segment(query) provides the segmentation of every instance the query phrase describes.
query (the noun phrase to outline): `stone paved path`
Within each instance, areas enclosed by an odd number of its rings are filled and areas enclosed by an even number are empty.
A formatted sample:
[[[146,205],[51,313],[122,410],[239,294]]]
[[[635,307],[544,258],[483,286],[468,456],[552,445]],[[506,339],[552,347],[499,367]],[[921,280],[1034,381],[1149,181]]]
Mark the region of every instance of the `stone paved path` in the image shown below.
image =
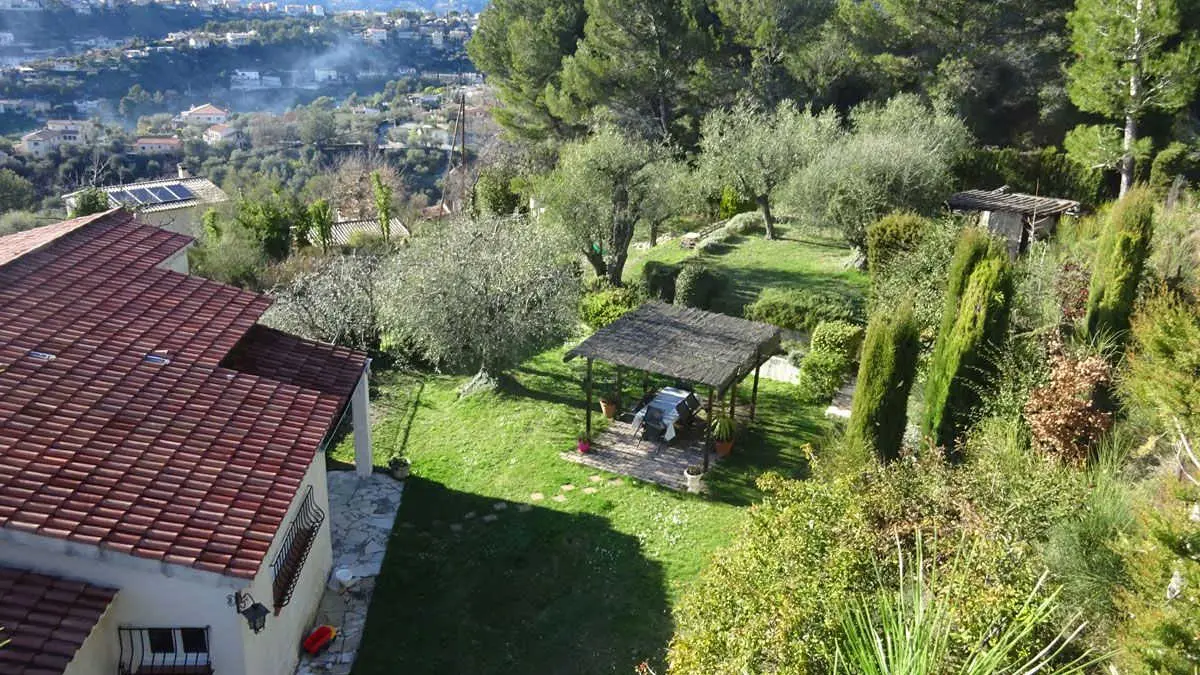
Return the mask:
[[[331,648],[317,658],[302,658],[296,675],[347,675],[351,670],[360,640],[376,577],[380,572],[387,544],[401,500],[403,484],[384,474],[377,473],[361,481],[353,471],[329,473],[328,478],[333,559],[333,573],[322,599],[314,625],[330,624],[339,627],[340,633]],[[339,579],[349,580],[344,585]]]

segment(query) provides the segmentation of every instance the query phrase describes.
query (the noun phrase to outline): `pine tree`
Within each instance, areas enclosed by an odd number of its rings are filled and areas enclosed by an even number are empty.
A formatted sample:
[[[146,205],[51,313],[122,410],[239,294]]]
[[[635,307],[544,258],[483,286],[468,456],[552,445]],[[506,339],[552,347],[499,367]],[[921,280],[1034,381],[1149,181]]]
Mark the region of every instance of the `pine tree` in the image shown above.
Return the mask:
[[[999,244],[985,235],[985,243],[978,240],[979,234],[968,231],[961,240],[952,266],[945,313],[928,374],[922,430],[935,444],[951,450],[956,439],[968,424],[980,398],[980,387],[991,370],[987,355],[1001,344],[1007,330],[1013,284],[1007,255]]]
[[[883,461],[895,460],[899,455],[907,420],[907,402],[915,375],[920,347],[919,330],[911,304],[906,303],[894,311],[880,311],[874,315],[868,325],[846,439],[847,447],[858,457],[873,451]]]
[[[1138,285],[1140,281],[1152,238],[1155,200],[1149,188],[1139,187],[1126,194],[1113,208],[1095,260],[1087,307],[1086,320],[1087,332],[1090,337],[1108,337],[1122,341],[1129,328]]]
[[[1068,71],[1068,92],[1073,103],[1085,112],[1100,114],[1123,122],[1122,130],[1111,126],[1090,130],[1103,146],[1116,146],[1120,137],[1117,163],[1121,176],[1121,196],[1133,186],[1135,146],[1138,140],[1140,118],[1150,111],[1158,110],[1170,112],[1185,107],[1190,103],[1197,81],[1197,48],[1190,35],[1177,40],[1180,29],[1180,11],[1175,0],[1077,0],[1076,9],[1069,17],[1073,50],[1078,56]]]

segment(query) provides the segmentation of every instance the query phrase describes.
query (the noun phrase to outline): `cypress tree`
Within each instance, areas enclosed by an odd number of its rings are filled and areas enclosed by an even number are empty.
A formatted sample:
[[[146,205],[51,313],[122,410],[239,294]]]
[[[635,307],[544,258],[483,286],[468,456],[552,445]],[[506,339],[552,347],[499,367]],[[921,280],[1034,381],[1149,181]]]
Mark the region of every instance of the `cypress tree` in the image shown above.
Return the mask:
[[[928,375],[922,431],[937,444],[952,450],[954,441],[969,422],[970,415],[979,403],[979,392],[985,377],[991,369],[985,354],[1001,344],[1007,330],[1013,283],[1007,255],[999,245],[990,242],[985,246],[971,245],[972,256],[981,251],[968,275],[955,277],[963,266],[953,265],[948,295],[958,288],[962,290],[952,314],[949,299]],[[959,254],[965,250],[960,241]]]
[[[871,318],[866,333],[846,438],[847,447],[858,456],[864,456],[869,452],[875,452],[881,461],[895,460],[899,455],[907,419],[907,401],[915,375],[920,348],[919,329],[910,303],[905,303],[897,311],[879,311]]]
[[[1132,190],[1119,200],[1113,208],[1095,259],[1086,312],[1087,334],[1091,337],[1110,337],[1123,342],[1129,326],[1137,291],[1152,238],[1155,199],[1149,188],[1139,187]]]

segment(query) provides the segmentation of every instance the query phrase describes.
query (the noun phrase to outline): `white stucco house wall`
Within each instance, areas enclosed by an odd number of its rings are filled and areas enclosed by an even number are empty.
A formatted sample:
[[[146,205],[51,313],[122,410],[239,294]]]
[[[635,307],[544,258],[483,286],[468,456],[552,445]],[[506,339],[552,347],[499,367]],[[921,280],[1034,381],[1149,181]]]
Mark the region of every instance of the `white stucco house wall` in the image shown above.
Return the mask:
[[[136,675],[139,671],[185,675],[289,675],[294,671],[332,565],[324,444],[343,418],[353,419],[360,475],[370,474],[366,355],[284,334],[256,323],[271,299],[187,275],[187,237],[142,223],[127,211],[117,209],[0,238],[0,280],[9,292],[0,302],[0,347],[8,366],[0,374],[0,392],[20,392],[19,402],[0,396],[0,621],[11,644],[0,651],[0,674]],[[37,319],[24,309],[38,305]]]

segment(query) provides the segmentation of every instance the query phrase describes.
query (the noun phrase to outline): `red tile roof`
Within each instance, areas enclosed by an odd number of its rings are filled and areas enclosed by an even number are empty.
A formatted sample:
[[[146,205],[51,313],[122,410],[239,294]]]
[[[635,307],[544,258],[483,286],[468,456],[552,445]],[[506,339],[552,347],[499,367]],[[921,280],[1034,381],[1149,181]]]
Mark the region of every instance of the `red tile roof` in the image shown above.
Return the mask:
[[[311,343],[253,326],[270,302],[263,296],[156,267],[191,241],[186,237],[137,223],[130,214],[116,210],[72,228],[53,225],[67,233],[38,250],[0,266],[0,527],[101,546],[134,555],[245,578],[255,575],[322,440],[340,416],[367,361],[365,355]],[[262,355],[275,347],[288,350],[278,363]],[[235,349],[252,357],[244,361],[228,356]]]
[[[0,648],[0,673],[7,675],[47,675],[63,673],[115,596],[116,590],[0,566],[0,643],[10,639],[9,644]]]

